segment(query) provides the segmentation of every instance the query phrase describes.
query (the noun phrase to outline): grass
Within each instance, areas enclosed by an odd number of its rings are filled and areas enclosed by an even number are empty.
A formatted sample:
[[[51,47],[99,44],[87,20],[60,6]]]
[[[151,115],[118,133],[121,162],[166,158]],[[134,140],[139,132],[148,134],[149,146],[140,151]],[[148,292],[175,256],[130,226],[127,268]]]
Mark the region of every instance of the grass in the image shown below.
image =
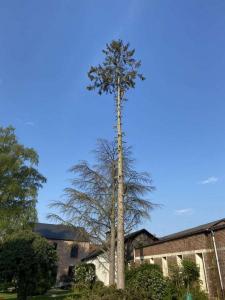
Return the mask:
[[[9,293],[5,294],[7,293],[0,293],[0,300],[3,300],[8,299],[6,300],[10,299],[14,299],[12,300],[16,299],[16,294]]]
[[[29,300],[47,300],[51,299],[62,300],[67,299],[65,298],[72,295],[74,296],[76,295],[77,297],[75,298],[79,299],[79,295],[74,293],[70,291],[56,290],[50,290],[46,295],[42,295],[36,296],[28,297]],[[8,299],[12,300],[16,300],[16,294],[12,293],[0,293],[0,300],[8,300]]]

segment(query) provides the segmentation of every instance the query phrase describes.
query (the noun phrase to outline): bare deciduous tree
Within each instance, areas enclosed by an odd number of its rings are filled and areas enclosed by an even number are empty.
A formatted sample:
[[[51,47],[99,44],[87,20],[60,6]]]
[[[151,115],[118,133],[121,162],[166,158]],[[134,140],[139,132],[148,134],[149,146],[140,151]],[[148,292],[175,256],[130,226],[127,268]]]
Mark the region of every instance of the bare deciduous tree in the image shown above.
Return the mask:
[[[48,216],[59,223],[65,223],[74,226],[79,226],[84,227],[93,242],[98,244],[106,251],[109,261],[109,285],[115,284],[115,258],[116,230],[118,222],[117,215],[117,202],[115,201],[118,191],[117,147],[115,142],[109,142],[105,140],[99,140],[95,151],[96,163],[94,166],[90,166],[86,161],[82,161],[71,168],[70,171],[76,176],[72,180],[72,186],[65,189],[64,199],[60,201],[54,201],[51,205],[52,208],[57,209],[58,213],[53,213]],[[131,149],[125,146],[124,151],[124,210],[125,232],[130,232],[144,218],[148,218],[150,211],[154,206],[145,196],[154,189],[150,176],[146,173],[135,172]],[[104,235],[108,232],[109,239]]]

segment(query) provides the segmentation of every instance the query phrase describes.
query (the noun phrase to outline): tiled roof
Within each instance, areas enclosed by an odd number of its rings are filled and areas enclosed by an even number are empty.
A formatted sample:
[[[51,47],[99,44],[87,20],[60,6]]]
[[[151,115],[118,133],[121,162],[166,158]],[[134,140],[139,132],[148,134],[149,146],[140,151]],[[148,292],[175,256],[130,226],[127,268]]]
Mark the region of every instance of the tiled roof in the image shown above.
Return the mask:
[[[48,239],[61,240],[74,241],[85,242],[89,241],[88,235],[84,228],[80,227],[74,227],[58,224],[54,224],[36,223],[34,227],[34,232],[38,233],[42,236]]]

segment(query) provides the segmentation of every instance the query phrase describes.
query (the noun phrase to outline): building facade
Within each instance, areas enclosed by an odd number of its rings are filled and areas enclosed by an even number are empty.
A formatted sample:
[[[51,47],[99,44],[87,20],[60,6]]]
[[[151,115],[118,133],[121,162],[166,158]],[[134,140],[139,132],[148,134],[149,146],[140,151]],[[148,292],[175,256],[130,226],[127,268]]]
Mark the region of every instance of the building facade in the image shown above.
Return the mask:
[[[143,247],[137,247],[134,251],[134,262],[141,262],[145,261],[152,264],[157,264],[161,266],[164,276],[170,276],[170,266],[175,264],[180,265],[183,259],[189,259],[195,261],[199,268],[200,272],[201,288],[208,293],[210,299],[224,299],[223,297],[225,282],[225,220],[224,219],[206,224],[180,232],[161,238],[160,238],[152,243]]]
[[[47,239],[55,248],[57,252],[58,259],[57,280],[58,283],[67,281],[71,277],[74,266],[78,263],[89,253],[93,250],[91,245],[89,241],[88,235],[83,228],[77,227],[74,228],[63,225],[37,223],[34,227],[34,232],[38,233],[43,237]]]

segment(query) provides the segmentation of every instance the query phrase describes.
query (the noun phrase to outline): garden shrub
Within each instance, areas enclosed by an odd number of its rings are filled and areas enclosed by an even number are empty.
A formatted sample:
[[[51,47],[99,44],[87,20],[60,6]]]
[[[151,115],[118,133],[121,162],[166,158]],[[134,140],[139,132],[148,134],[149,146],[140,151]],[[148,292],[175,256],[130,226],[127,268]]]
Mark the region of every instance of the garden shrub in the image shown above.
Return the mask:
[[[50,245],[46,239],[35,233],[26,230],[10,235],[0,246],[0,282],[15,285],[17,290],[17,299],[26,300],[28,295],[42,294],[54,285],[56,278],[57,264],[57,256],[53,246]]]
[[[95,267],[95,265],[90,263],[89,264],[83,263],[81,263],[76,266],[75,265],[74,274],[74,281],[76,285],[82,284],[92,288],[96,280]]]
[[[105,287],[104,283],[102,281],[98,280],[96,280],[94,286],[93,285],[93,290],[96,290],[94,291],[100,290]]]
[[[105,287],[102,282],[96,281],[92,288],[87,288],[86,284],[80,284],[77,286],[79,294],[80,300],[184,300],[188,289],[191,293],[194,300],[208,300],[207,296],[204,292],[200,290],[198,268],[195,263],[188,261],[184,261],[182,267],[175,266],[170,270],[171,278],[164,278],[161,269],[158,265],[153,265],[145,263],[136,267],[135,266],[126,271],[126,290],[117,290],[115,286]],[[186,286],[189,281],[189,288]],[[73,298],[69,298],[68,300],[73,300]]]
[[[181,270],[185,287],[192,287],[196,284],[199,284],[199,279],[200,273],[199,268],[196,264],[196,263],[190,260],[183,260]]]
[[[137,267],[133,267],[126,272],[126,283],[129,290],[133,292],[133,294],[142,293],[142,297],[145,297],[145,299],[158,300],[164,299],[170,292],[170,287],[168,279],[164,278],[162,274],[161,270],[159,266],[145,263]]]
[[[200,282],[199,278],[200,274],[199,273],[199,269],[195,262],[188,260],[183,260],[181,266],[174,265],[170,266],[170,279],[172,283],[172,284],[176,290],[180,290],[184,288],[186,289],[190,288],[199,287]]]
[[[193,300],[208,300],[208,295],[203,291],[202,291],[198,288],[191,288],[190,291],[193,297]]]
[[[190,260],[183,260],[181,266],[179,266],[175,265],[170,267],[170,276],[171,294],[172,299],[179,300],[183,300],[188,290],[192,295],[193,299],[194,300],[204,300],[208,299],[208,298],[205,292],[201,290],[200,286],[199,273],[199,268],[196,264],[196,263]]]

